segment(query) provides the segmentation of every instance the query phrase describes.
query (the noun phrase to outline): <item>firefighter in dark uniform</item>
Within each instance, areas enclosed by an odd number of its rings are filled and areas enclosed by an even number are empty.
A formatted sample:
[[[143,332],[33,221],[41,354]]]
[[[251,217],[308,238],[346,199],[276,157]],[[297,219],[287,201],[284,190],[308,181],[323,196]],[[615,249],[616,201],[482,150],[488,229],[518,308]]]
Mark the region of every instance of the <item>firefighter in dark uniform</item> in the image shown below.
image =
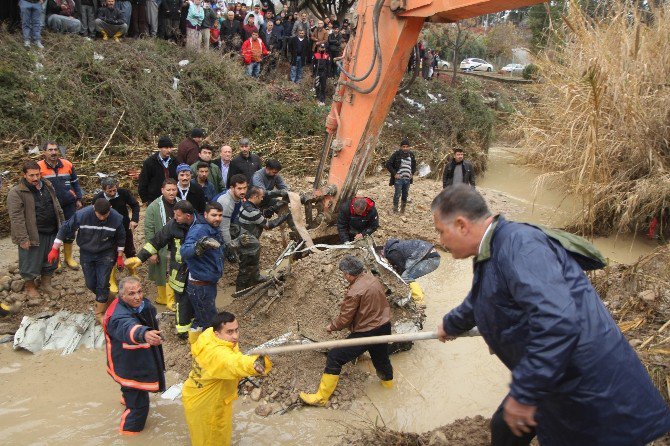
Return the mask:
[[[149,411],[149,392],[161,392],[165,390],[165,369],[161,335],[156,317],[156,310],[149,300],[143,297],[140,279],[130,276],[120,280],[118,296],[107,309],[103,322],[107,354],[107,373],[121,386],[122,402],[126,408],[122,414],[119,431],[123,435],[133,435],[141,432],[144,428]]]
[[[136,257],[128,258],[124,264],[129,268],[136,268],[146,261],[153,255],[157,254],[163,247],[167,246],[170,252],[170,271],[168,284],[174,291],[177,309],[176,314],[176,327],[179,338],[187,339],[193,316],[193,309],[184,291],[185,284],[188,277],[188,269],[186,264],[182,262],[180,250],[189,228],[195,219],[195,210],[192,204],[185,200],[177,202],[173,207],[174,217],[149,241],[145,244]]]

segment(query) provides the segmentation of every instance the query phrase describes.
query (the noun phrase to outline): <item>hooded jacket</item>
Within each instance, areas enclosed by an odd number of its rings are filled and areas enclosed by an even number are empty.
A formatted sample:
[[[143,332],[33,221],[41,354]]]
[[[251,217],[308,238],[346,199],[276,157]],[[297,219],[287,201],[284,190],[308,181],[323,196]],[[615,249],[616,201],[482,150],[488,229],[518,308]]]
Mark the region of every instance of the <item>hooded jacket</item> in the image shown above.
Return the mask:
[[[558,240],[539,228],[506,220],[497,216],[481,243],[480,251],[474,262],[473,287],[463,303],[444,317],[443,328],[449,335],[458,335],[476,326],[490,348],[513,373],[509,394],[522,404],[536,406],[537,436],[542,445],[606,446],[621,445],[644,445],[670,430],[670,411],[632,348],[617,326],[580,266],[579,257],[566,250]]]
[[[373,200],[369,198],[365,197],[367,204],[365,211],[360,215],[354,214],[353,204],[359,197],[354,197],[350,202],[346,202],[342,204],[338,215],[337,226],[339,236],[342,243],[344,243],[352,240],[352,234],[360,233],[364,235],[370,235],[376,231],[379,226],[378,214]]]
[[[218,338],[211,327],[203,331],[191,348],[193,359],[193,367],[182,388],[182,399],[192,443],[205,446],[229,445],[231,441],[232,427],[232,404],[238,397],[238,385],[240,380],[246,377],[258,375],[253,364],[259,356],[242,354],[237,344]],[[265,361],[265,372],[269,372],[273,365],[266,356]]]
[[[428,254],[434,251],[434,244],[420,240],[409,240],[389,239],[386,243],[383,250],[384,256],[399,274],[403,274],[407,270],[409,270],[420,261],[425,258]],[[438,256],[440,254],[434,253]]]

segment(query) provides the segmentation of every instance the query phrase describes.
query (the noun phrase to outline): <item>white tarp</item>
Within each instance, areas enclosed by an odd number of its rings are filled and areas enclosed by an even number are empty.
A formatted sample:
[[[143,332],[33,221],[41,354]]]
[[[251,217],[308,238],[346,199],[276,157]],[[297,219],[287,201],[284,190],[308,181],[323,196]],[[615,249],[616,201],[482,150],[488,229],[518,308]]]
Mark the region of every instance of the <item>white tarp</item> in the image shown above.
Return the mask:
[[[14,349],[22,348],[33,353],[43,350],[62,350],[63,355],[69,354],[81,346],[89,348],[102,348],[104,344],[104,335],[100,326],[95,324],[95,318],[93,314],[79,314],[66,311],[60,311],[54,315],[42,317],[34,317],[24,316],[19,327],[14,336]]]

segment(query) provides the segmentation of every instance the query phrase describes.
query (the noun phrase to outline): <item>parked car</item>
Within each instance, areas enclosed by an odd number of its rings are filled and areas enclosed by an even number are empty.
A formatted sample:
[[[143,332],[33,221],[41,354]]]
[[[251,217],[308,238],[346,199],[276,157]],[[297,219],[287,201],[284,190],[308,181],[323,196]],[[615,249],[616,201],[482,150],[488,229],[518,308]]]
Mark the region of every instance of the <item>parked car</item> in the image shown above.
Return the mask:
[[[463,60],[460,64],[460,69],[464,71],[485,71],[489,72],[493,71],[493,65],[482,59],[474,58],[468,58]]]
[[[450,70],[451,68],[451,63],[445,60],[439,60],[438,63],[438,68],[441,69],[446,70]]]
[[[525,67],[525,65],[516,63],[505,65],[500,71],[504,73],[518,74],[520,75],[523,71]]]

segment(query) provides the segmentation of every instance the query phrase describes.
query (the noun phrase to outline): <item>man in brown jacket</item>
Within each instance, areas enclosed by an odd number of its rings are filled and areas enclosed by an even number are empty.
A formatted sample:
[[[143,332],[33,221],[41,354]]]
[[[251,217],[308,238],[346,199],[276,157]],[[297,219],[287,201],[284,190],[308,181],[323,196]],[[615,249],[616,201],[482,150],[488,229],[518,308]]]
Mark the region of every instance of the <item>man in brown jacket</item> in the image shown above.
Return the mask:
[[[340,261],[339,268],[343,273],[344,277],[350,284],[341,306],[339,316],[325,328],[329,332],[338,331],[348,327],[351,332],[346,339],[386,335],[391,335],[390,312],[390,307],[386,297],[384,287],[376,277],[365,270],[363,263],[355,257],[348,255]],[[319,388],[315,394],[300,393],[300,397],[306,404],[318,406],[325,406],[337,385],[342,366],[354,360],[368,350],[375,368],[383,386],[387,388],[392,388],[393,371],[388,352],[388,344],[378,344],[349,347],[335,348],[328,353],[325,370],[321,380]]]
[[[189,166],[194,163],[199,159],[199,151],[200,145],[205,137],[204,131],[198,127],[191,130],[190,137],[186,138],[179,143],[176,158],[179,163],[187,163]]]
[[[312,42],[312,53],[316,52],[319,45],[323,43],[323,45],[327,43],[329,33],[327,29],[324,28],[324,22],[320,20],[317,24],[317,26],[311,33],[310,39]]]
[[[38,298],[39,294],[34,281],[37,277],[41,276],[41,290],[48,294],[52,294],[51,280],[57,264],[47,262],[47,256],[52,246],[58,230],[64,220],[64,215],[56,195],[55,189],[49,181],[41,179],[40,167],[36,161],[30,160],[23,163],[23,179],[7,193],[7,206],[11,224],[11,234],[12,242],[19,246],[19,271],[25,282],[25,290],[29,298]]]

